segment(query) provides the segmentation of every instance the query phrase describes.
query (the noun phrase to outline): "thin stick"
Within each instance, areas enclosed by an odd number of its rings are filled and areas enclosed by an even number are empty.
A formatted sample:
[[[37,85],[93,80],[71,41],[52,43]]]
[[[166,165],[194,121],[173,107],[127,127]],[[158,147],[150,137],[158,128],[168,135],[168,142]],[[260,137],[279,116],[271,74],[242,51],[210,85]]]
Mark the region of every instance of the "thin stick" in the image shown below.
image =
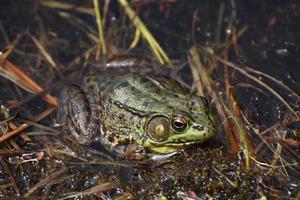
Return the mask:
[[[296,118],[298,118],[299,117],[297,113],[288,103],[285,99],[272,88],[265,83],[254,76],[250,74],[245,70],[231,62],[225,60],[215,55],[214,54],[215,59],[224,64],[234,69],[247,77],[251,79],[268,90],[277,98],[293,113]],[[207,51],[206,51],[206,52],[210,53]]]
[[[99,45],[102,50],[102,54],[105,55],[107,54],[107,50],[104,38],[103,24],[101,19],[101,15],[99,7],[99,0],[93,0],[95,15],[96,13],[96,20],[98,29],[99,39]]]
[[[22,124],[17,128],[0,137],[0,143],[12,137],[17,134],[21,131],[30,126],[29,124]],[[51,107],[53,108],[50,108],[44,111],[33,118],[34,121],[39,121],[50,114],[51,113],[57,108],[55,107]]]

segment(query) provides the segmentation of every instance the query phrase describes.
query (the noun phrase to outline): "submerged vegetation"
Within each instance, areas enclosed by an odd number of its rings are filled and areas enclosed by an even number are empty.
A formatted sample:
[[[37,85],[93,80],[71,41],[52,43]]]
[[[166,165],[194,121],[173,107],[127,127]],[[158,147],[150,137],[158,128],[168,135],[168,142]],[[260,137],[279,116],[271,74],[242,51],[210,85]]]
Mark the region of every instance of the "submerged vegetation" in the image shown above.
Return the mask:
[[[254,41],[256,36],[246,36],[252,24],[237,23],[239,19],[237,11],[243,12],[243,6],[233,0],[217,2],[191,3],[192,8],[182,1],[161,1],[157,3],[150,1],[100,1],[96,0],[83,2],[77,1],[38,0],[34,1],[13,1],[4,6],[3,14],[8,18],[0,23],[1,46],[0,65],[0,159],[0,198],[15,197],[57,199],[227,199],[296,199],[300,197],[300,150],[299,113],[300,91],[291,75],[288,81],[273,76],[259,68],[263,62],[256,64],[257,57],[249,58],[243,37]],[[81,72],[89,65],[100,66],[103,59],[126,54],[147,55],[162,68],[166,67],[176,74],[177,80],[186,85],[190,85],[191,91],[208,98],[216,113],[218,134],[213,140],[184,149],[168,160],[135,162],[113,158],[97,148],[84,147],[61,136],[55,113],[57,102],[56,96],[60,91],[65,77],[80,77]],[[188,27],[177,32],[164,27],[168,21],[184,24],[185,16],[182,20],[175,13],[185,14],[185,7],[191,10]],[[274,5],[274,13],[266,23],[270,29],[276,22],[276,16],[294,10],[300,9],[299,4],[292,2],[281,10]],[[214,28],[214,39],[204,40],[200,36],[212,34],[203,24],[203,22]],[[271,34],[260,37],[260,45],[266,45]],[[205,7],[213,3],[218,9],[208,14]],[[279,48],[276,55],[282,56],[286,55],[284,48]],[[276,63],[290,64],[285,59],[278,60],[274,59]],[[214,19],[214,22],[204,22],[203,19]],[[261,59],[269,58],[267,52]],[[283,69],[283,76],[289,72]]]

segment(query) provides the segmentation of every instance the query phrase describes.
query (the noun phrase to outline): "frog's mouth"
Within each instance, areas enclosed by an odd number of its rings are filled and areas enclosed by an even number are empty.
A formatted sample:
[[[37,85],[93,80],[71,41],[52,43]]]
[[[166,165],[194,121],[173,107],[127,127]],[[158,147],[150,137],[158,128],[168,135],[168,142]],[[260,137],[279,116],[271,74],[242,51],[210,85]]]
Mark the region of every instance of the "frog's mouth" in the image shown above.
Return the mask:
[[[197,141],[183,141],[169,142],[164,144],[164,145],[169,146],[181,146],[190,145],[203,142],[205,140],[201,141],[199,140]]]
[[[181,140],[171,141],[167,141],[159,143],[156,143],[157,146],[183,146],[190,145],[203,142],[204,141],[206,140],[204,139],[202,140],[191,140],[193,141],[185,140]]]
[[[173,152],[177,151],[180,147],[187,146],[203,142],[207,140],[207,138],[192,140],[188,140],[184,138],[177,139],[171,138],[169,138],[169,139],[163,142],[156,142],[148,139],[144,142],[143,146],[155,152],[164,154]]]
[[[146,145],[147,148],[156,153],[161,154],[166,154],[171,153],[176,151],[181,147],[182,147],[195,144],[200,142],[198,141],[194,141],[196,142],[188,142],[182,143],[184,142],[178,143],[180,142],[176,143],[175,142],[169,143],[167,143],[161,146],[148,146]]]
[[[214,135],[214,131],[211,131],[214,129],[208,129],[210,128],[206,127],[201,131],[192,131],[188,133],[178,134],[174,134],[170,136],[167,140],[160,142],[155,142],[154,146],[155,145],[160,146],[164,145],[171,146],[178,146],[195,144],[196,143],[200,143],[207,140],[213,136]]]

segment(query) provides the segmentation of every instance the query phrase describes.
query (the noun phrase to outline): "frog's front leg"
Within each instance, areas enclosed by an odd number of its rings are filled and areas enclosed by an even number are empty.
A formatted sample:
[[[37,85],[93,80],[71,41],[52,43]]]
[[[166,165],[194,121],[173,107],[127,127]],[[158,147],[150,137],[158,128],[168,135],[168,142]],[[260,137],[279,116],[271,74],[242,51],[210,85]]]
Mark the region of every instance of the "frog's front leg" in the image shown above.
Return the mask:
[[[142,145],[134,144],[130,144],[128,145],[127,145],[123,153],[122,152],[122,157],[127,158],[131,160],[136,160],[136,161],[144,159],[146,155],[144,147],[140,146]]]
[[[99,118],[100,110],[99,105],[95,100],[95,98],[89,98],[92,94],[85,93],[79,86],[75,85],[67,86],[63,89],[59,99],[58,118],[65,132],[70,132],[73,137],[81,144],[87,145],[91,143],[96,135],[100,132],[100,122]]]

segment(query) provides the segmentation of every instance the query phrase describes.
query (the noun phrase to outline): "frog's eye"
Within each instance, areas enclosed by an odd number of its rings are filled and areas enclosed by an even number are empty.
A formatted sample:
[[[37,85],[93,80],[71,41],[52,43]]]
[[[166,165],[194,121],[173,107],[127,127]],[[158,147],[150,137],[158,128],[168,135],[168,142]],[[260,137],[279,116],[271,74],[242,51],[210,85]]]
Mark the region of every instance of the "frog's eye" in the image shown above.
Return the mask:
[[[171,123],[171,127],[173,131],[178,132],[176,133],[182,132],[187,128],[188,124],[188,120],[182,115],[176,115],[172,118]]]
[[[170,133],[169,122],[168,118],[161,116],[160,116],[153,118],[149,123],[147,128],[147,132],[150,137],[155,141],[160,142],[164,141],[167,139],[168,139]]]

